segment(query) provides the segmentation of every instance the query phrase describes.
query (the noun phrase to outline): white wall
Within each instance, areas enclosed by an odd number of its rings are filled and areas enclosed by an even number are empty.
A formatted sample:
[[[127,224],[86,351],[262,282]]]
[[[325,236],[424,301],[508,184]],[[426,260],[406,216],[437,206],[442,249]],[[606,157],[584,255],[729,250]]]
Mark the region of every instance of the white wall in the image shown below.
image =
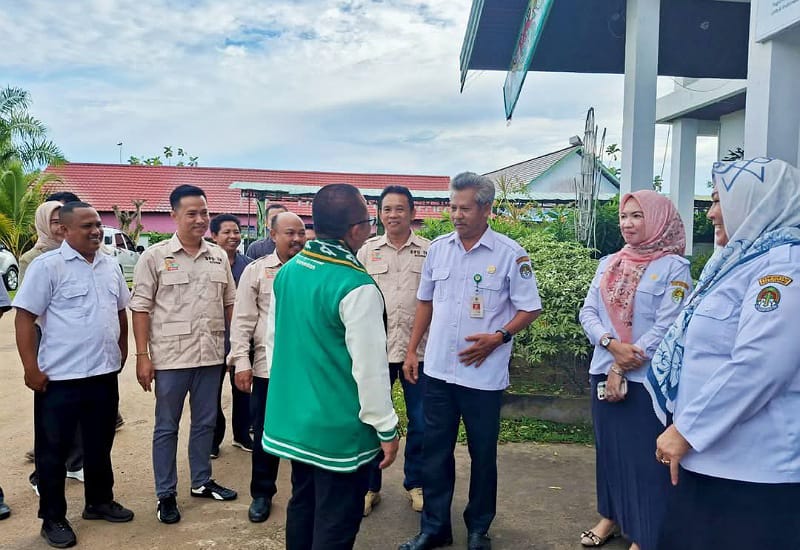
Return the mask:
[[[727,155],[729,150],[735,151],[737,147],[744,148],[745,116],[745,109],[720,117],[720,124],[718,140],[718,160]]]

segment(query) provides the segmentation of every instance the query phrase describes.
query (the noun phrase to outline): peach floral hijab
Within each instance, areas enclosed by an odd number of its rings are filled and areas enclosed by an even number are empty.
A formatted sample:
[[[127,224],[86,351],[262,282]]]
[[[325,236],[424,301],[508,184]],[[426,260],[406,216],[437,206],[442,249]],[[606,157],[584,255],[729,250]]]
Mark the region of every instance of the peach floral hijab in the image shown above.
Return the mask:
[[[639,203],[643,212],[645,227],[645,239],[641,243],[634,246],[627,244],[609,259],[600,282],[601,296],[618,338],[624,343],[632,343],[632,332],[634,301],[635,293],[642,276],[650,262],[670,254],[684,255],[685,249],[685,230],[681,219],[673,203],[666,197],[652,190],[642,190],[624,195],[620,203],[620,214],[628,200],[635,198]]]

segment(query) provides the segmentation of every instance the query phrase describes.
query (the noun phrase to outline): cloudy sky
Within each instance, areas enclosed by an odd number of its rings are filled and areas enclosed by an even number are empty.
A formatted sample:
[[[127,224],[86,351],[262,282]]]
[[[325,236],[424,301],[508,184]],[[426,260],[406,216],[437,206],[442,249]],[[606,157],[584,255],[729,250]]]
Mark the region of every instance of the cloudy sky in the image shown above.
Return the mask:
[[[0,57],[0,71],[6,84],[28,89],[33,99],[32,112],[47,124],[54,139],[72,162],[118,163],[121,143],[123,161],[132,155],[147,157],[161,154],[164,145],[178,146],[199,157],[200,166],[450,175],[465,170],[487,172],[568,146],[568,137],[582,133],[587,108],[595,106],[598,125],[608,127],[607,143],[621,142],[622,76],[530,73],[510,126],[504,120],[502,96],[503,72],[471,72],[464,93],[459,93],[458,61],[471,0],[100,0],[67,2],[51,0],[0,0],[0,25],[6,53]],[[716,150],[716,139],[698,140],[698,192],[708,192],[703,188]],[[658,127],[654,170],[660,174],[665,152],[667,127]],[[670,79],[659,82],[660,94],[672,89]],[[669,182],[669,151],[663,177]]]

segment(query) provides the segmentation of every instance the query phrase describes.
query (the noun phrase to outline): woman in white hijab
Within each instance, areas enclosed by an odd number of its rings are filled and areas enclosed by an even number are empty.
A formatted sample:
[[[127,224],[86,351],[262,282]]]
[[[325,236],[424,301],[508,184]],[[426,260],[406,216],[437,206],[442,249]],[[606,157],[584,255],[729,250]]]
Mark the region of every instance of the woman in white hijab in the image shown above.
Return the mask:
[[[800,170],[777,159],[759,158],[731,163],[716,163],[713,170],[714,194],[708,216],[714,224],[717,250],[704,269],[696,289],[654,355],[647,381],[657,415],[666,422],[673,413],[673,422],[658,438],[654,457],[670,469],[674,490],[659,544],[662,550],[723,548],[740,549],[800,549],[800,337],[797,321],[800,310]]]
[[[27,268],[34,259],[45,252],[58,248],[64,239],[63,230],[59,220],[59,212],[63,204],[58,201],[48,201],[41,204],[37,209],[35,215],[35,226],[37,233],[37,240],[33,248],[24,253],[19,259],[20,275],[20,283],[27,269]]]

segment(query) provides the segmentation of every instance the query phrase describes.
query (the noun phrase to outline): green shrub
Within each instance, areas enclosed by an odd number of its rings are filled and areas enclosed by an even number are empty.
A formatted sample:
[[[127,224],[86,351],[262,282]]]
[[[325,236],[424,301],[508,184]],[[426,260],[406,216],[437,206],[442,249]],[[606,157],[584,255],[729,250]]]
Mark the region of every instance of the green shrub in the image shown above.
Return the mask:
[[[140,237],[146,237],[150,246],[157,243],[168,239],[172,237],[172,233],[166,233],[154,232],[144,232],[140,233]]]
[[[702,253],[697,253],[692,256],[690,260],[690,270],[691,276],[694,281],[697,281],[699,278],[703,268],[713,253],[713,251]]]

